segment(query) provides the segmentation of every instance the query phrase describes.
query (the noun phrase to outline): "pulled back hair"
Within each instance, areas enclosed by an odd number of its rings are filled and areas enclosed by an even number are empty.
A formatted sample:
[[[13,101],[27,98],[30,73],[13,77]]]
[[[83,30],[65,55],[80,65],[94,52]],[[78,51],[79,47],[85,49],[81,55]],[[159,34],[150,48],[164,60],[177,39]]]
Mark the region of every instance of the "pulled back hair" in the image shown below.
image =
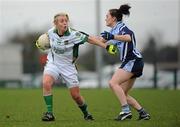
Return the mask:
[[[69,22],[69,17],[67,13],[63,12],[59,12],[61,13],[57,13],[54,17],[54,21],[58,20],[57,19],[57,17],[62,16],[66,16]]]
[[[110,14],[112,17],[116,17],[117,21],[122,21],[123,14],[124,15],[128,15],[129,17],[130,14],[129,9],[132,7],[127,4],[123,4],[125,5],[121,5],[119,9],[111,9],[109,10]]]

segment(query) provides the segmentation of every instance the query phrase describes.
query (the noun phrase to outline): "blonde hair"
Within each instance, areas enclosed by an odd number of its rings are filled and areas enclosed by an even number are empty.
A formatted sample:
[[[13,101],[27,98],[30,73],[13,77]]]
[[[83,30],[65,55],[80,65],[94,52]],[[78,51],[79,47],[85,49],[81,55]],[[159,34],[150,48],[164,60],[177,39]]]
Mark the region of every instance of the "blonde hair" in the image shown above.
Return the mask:
[[[57,17],[62,16],[66,16],[69,22],[69,17],[67,13],[61,12],[59,13],[57,13],[54,17],[54,21],[58,20],[57,19]]]

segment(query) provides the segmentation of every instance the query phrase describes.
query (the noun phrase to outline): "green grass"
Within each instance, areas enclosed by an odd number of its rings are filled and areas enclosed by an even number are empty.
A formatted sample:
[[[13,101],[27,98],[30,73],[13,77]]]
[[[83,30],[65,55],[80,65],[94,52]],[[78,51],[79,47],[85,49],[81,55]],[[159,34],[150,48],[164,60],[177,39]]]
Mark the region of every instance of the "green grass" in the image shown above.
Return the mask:
[[[130,121],[126,121],[120,122],[113,121],[113,118],[119,113],[120,109],[119,103],[117,99],[110,89],[82,89],[81,92],[89,106],[89,111],[92,113],[96,120],[91,122],[89,121],[85,121],[82,119],[82,115],[80,111],[69,95],[68,89],[64,89],[54,88],[54,111],[56,118],[56,122],[42,122],[41,119],[42,112],[44,112],[46,108],[42,96],[42,89],[0,89],[0,127],[180,127],[180,90],[163,90],[141,89],[134,89],[130,94],[136,98],[149,112],[152,118],[150,121],[136,121],[138,116],[137,112],[133,109],[133,117]]]

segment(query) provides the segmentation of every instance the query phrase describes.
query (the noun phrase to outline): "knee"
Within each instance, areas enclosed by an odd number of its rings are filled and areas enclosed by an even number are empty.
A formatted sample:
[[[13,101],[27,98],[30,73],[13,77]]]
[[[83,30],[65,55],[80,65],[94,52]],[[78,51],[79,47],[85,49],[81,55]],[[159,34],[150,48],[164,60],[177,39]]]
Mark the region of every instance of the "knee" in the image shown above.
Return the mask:
[[[73,100],[77,101],[81,100],[81,97],[79,93],[71,93],[71,95],[73,99]]]
[[[115,90],[121,88],[122,89],[121,83],[120,85],[119,83],[112,80],[110,80],[109,83],[109,87],[113,90]]]
[[[117,84],[112,80],[109,80],[109,86],[112,90],[113,89],[115,88]]]
[[[43,88],[48,91],[51,90],[52,85],[52,81],[48,80],[43,80]]]

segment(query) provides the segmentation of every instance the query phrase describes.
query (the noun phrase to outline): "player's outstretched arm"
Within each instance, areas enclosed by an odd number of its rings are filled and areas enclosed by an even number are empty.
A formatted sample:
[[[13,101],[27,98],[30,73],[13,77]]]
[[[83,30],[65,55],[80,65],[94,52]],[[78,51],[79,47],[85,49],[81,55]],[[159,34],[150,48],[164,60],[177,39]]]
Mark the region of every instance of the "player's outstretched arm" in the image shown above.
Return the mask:
[[[97,38],[93,36],[89,36],[88,38],[88,42],[95,45],[99,46],[103,48],[106,48],[107,45],[99,39],[97,39]]]
[[[102,47],[102,48],[106,48],[107,46],[102,40],[97,38],[98,37],[92,36],[82,31],[78,31],[81,33],[87,36],[88,38],[88,42],[95,45]]]
[[[113,55],[117,53],[117,47],[116,46],[111,44],[112,45],[107,45],[105,42],[107,41],[103,41],[104,39],[103,40],[98,38],[94,36],[90,36],[90,35],[81,31],[79,32],[87,36],[88,38],[88,42],[95,45],[99,46],[106,49],[108,53]]]

